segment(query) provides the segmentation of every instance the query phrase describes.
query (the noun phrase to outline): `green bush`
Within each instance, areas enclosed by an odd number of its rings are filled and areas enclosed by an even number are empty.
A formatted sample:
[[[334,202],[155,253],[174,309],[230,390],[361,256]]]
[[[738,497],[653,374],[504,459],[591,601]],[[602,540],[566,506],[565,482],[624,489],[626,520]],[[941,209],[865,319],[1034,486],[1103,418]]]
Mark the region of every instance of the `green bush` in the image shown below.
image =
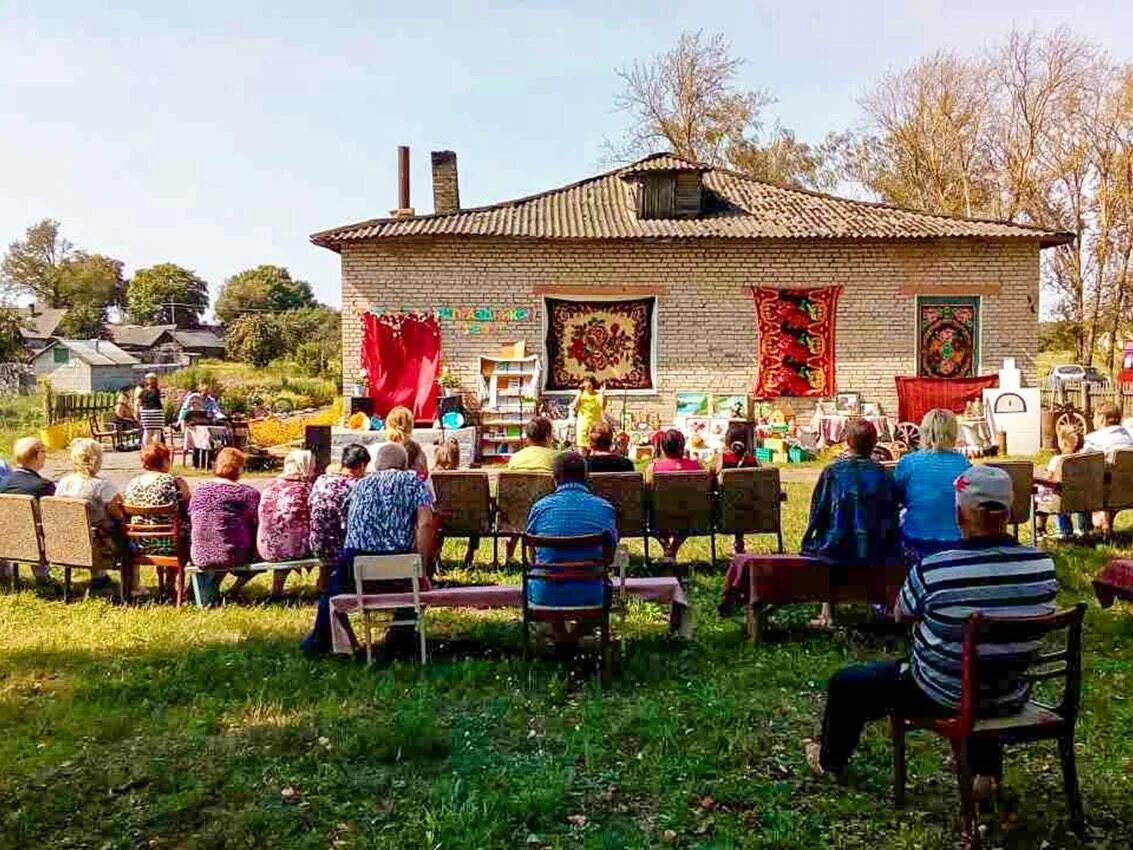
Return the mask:
[[[216,385],[215,374],[209,368],[196,365],[191,366],[169,373],[160,380],[168,386],[191,391],[196,389],[203,380]]]

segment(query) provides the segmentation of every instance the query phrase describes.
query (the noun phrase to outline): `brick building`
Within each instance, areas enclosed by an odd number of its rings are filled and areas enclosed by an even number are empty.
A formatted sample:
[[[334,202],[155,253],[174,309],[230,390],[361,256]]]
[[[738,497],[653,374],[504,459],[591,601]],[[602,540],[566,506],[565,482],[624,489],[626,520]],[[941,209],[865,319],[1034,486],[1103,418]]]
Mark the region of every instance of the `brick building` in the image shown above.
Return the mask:
[[[353,382],[361,338],[360,311],[439,311],[444,362],[470,392],[475,390],[479,355],[495,353],[502,341],[525,339],[529,352],[547,352],[549,301],[645,300],[651,303],[650,386],[628,392],[630,409],[672,414],[676,391],[751,392],[758,368],[759,335],[751,287],[796,288],[843,286],[837,308],[834,371],[838,391],[854,390],[895,412],[894,376],[924,373],[919,322],[926,305],[956,303],[974,307],[974,351],[968,374],[993,372],[1005,357],[1014,357],[1028,382],[1033,382],[1038,331],[1040,250],[1070,242],[1074,236],[1011,223],[940,216],[773,185],[663,153],[625,167],[529,197],[474,209],[460,209],[455,154],[433,153],[435,215],[416,215],[408,208],[407,179],[400,208],[389,216],[314,234],[311,241],[342,255],[344,383]]]

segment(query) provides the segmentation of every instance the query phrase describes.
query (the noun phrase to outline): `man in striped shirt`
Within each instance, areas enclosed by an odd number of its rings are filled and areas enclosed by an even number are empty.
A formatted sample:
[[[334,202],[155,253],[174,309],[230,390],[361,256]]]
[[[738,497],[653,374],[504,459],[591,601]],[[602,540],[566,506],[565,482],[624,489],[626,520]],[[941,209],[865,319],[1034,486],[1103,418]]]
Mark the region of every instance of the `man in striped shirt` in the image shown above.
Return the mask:
[[[843,668],[830,679],[821,745],[813,744],[807,747],[808,760],[817,772],[842,772],[855,748],[865,723],[897,711],[911,717],[954,714],[960,705],[962,632],[964,622],[977,611],[995,616],[1032,616],[1053,613],[1057,586],[1053,560],[1046,553],[1021,545],[1006,532],[1013,487],[1006,471],[978,464],[955,479],[956,516],[963,539],[954,547],[927,557],[912,567],[897,602],[898,619],[915,619],[910,662],[876,662]],[[982,689],[982,710],[998,716],[1018,710],[1028,697],[1027,683],[1012,672],[1015,658],[1024,666],[1036,647],[1030,644],[982,645],[981,655],[994,655],[1001,674]],[[974,775],[997,778],[1001,775],[1001,752],[993,741],[975,741],[969,751]]]

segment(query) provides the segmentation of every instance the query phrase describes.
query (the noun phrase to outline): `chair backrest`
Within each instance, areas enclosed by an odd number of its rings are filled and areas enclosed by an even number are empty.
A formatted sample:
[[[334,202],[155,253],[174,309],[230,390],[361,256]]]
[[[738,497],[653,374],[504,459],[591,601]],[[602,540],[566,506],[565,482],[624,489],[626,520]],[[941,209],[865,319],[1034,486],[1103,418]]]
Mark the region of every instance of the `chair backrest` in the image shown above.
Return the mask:
[[[600,534],[555,536],[524,535],[523,542],[524,550],[525,576],[539,578],[549,582],[558,582],[584,580],[601,580],[607,578],[609,566],[613,563],[615,549],[611,541],[606,535]],[[599,559],[559,560],[545,562],[533,557],[528,567],[527,555],[532,552],[536,553],[540,550],[573,550],[601,548],[602,554]]]
[[[1013,491],[1013,501],[1010,507],[1009,524],[1022,524],[1027,522],[1031,515],[1031,497],[1034,481],[1034,464],[1027,459],[1017,461],[992,461],[985,465],[1004,470],[1011,477]]]
[[[777,533],[781,527],[780,511],[781,499],[780,469],[772,467],[743,469],[723,469],[720,475],[719,499],[720,503],[718,530],[727,533]]]
[[[416,553],[402,554],[357,556],[354,559],[354,570],[356,591],[360,596],[363,592],[364,582],[385,580],[410,579],[414,587],[414,593],[418,592],[422,566],[421,556]]]
[[[47,563],[58,566],[94,569],[102,566],[98,561],[93,541],[89,507],[85,500],[59,497],[42,497],[39,505],[44,545],[44,556]]]
[[[472,535],[486,535],[490,533],[492,515],[488,473],[479,471],[435,471],[431,476],[436,495],[435,509],[440,521],[440,528],[444,533],[455,536]]]
[[[1062,461],[1060,477],[1060,509],[1063,513],[1086,512],[1102,509],[1104,505],[1105,489],[1105,455],[1100,452],[1084,452],[1065,456]]]
[[[245,421],[229,422],[231,445],[236,448],[242,450],[246,448],[250,439],[250,425]]]
[[[1111,509],[1133,508],[1133,448],[1121,448],[1110,451],[1107,455],[1105,507]]]
[[[528,514],[532,505],[540,499],[553,492],[555,488],[552,476],[548,473],[513,471],[504,471],[499,472],[497,488],[497,532],[504,534],[521,534],[525,533]]]
[[[42,556],[37,499],[33,496],[10,494],[2,494],[0,498],[0,560],[8,560],[21,563],[40,563]]]
[[[643,475],[638,472],[617,472],[615,473],[596,473],[589,476],[589,485],[594,494],[609,501],[613,506],[617,514],[617,530],[620,538],[643,536],[645,529],[645,500]]]
[[[712,531],[715,509],[713,486],[714,475],[708,471],[656,473],[653,484],[651,518],[651,528],[690,535],[697,534],[707,534]]]
[[[994,617],[979,613],[972,615],[964,625],[961,667],[962,692],[959,719],[961,729],[970,731],[980,714],[980,681],[1001,676],[1001,662],[994,660],[1001,653],[991,652],[981,655],[980,646],[985,644],[1008,645],[1031,645],[1037,648],[1025,663],[1012,659],[1012,675],[1032,683],[1048,680],[1062,680],[1064,684],[1060,703],[1052,708],[1070,724],[1074,723],[1080,703],[1082,628],[1087,605],[1079,602],[1075,607],[1048,615],[1029,617]],[[1041,644],[1058,631],[1066,632],[1064,647],[1054,650],[1044,649]]]
[[[180,507],[175,504],[156,506],[142,506],[125,504],[123,508],[128,520],[123,527],[124,534],[132,542],[139,542],[147,540],[169,540],[173,553],[159,554],[148,552],[143,548],[131,547],[131,562],[137,564],[152,564],[164,566],[174,563],[182,567],[189,562],[182,530]],[[141,518],[146,522],[136,522]]]

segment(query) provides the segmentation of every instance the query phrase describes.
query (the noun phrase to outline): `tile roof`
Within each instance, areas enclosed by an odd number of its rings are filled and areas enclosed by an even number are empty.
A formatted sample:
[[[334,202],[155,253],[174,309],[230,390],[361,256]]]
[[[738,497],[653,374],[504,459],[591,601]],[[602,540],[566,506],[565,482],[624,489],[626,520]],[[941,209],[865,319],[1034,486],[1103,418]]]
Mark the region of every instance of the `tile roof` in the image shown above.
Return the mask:
[[[310,238],[315,244],[338,251],[343,244],[373,239],[443,235],[556,239],[727,238],[744,239],[928,239],[954,237],[1033,239],[1045,248],[1071,241],[1075,235],[1021,224],[932,214],[771,184],[727,170],[705,166],[668,154],[654,154],[636,163],[567,186],[520,199],[448,214],[375,219],[316,233]],[[634,174],[673,169],[702,169],[704,185],[717,199],[714,210],[693,218],[638,219],[636,211]]]
[[[150,348],[158,342],[162,336],[175,330],[176,325],[158,325],[154,326],[123,324],[111,324],[106,326],[106,330],[116,345],[143,348]]]
[[[58,308],[49,308],[40,310],[33,315],[24,313],[20,318],[20,332],[22,337],[26,339],[45,339],[54,335],[66,314],[66,309]]]
[[[134,365],[140,363],[137,358],[123,350],[113,343],[105,340],[84,340],[56,339],[35,356],[42,356],[48,351],[58,346],[66,347],[80,359],[89,365],[94,366]]]
[[[225,348],[225,339],[214,331],[209,329],[198,329],[196,330],[183,330],[175,331],[174,337],[182,346],[189,349],[198,348]]]

